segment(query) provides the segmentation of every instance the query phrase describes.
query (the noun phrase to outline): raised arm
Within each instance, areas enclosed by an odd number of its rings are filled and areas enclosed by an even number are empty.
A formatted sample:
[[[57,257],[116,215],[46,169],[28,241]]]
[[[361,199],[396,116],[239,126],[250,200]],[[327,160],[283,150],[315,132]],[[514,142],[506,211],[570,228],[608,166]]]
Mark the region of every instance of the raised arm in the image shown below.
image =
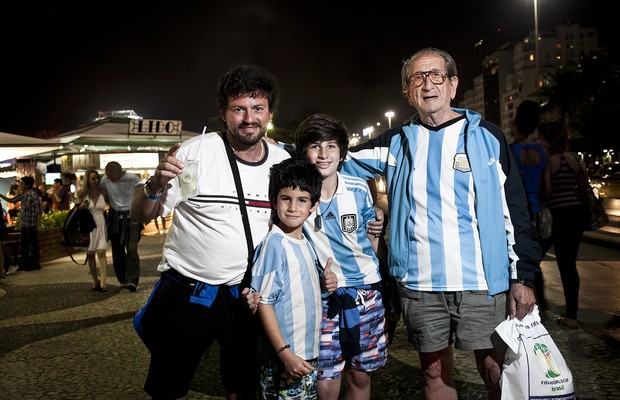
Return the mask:
[[[148,179],[144,185],[139,185],[135,190],[132,199],[131,214],[131,219],[137,222],[147,223],[159,215],[161,206],[160,198],[162,194],[166,189],[169,181],[181,173],[184,164],[176,158],[176,154],[182,143],[177,143],[168,150],[167,155],[161,159],[157,167],[153,176]]]

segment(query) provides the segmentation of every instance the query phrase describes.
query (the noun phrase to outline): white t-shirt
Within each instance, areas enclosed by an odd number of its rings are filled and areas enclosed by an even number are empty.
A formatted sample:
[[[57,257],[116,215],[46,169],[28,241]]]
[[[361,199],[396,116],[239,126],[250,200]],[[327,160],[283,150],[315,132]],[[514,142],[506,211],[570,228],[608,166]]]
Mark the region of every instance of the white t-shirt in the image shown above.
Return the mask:
[[[217,132],[213,132],[190,139],[183,143],[176,156],[179,160],[199,159],[198,172],[197,195],[186,198],[180,196],[178,182],[178,178],[170,180],[168,190],[161,196],[165,215],[174,209],[173,219],[163,250],[163,257],[157,269],[162,272],[172,267],[183,275],[213,285],[232,285],[240,283],[247,268],[247,249],[245,233],[234,180],[223,141]],[[285,151],[277,146],[264,143],[266,147],[266,158],[257,163],[248,163],[237,159],[253,240],[254,247],[264,238],[268,231],[271,212],[268,196],[269,171],[271,166],[291,156]]]
[[[100,183],[100,187],[108,192],[108,200],[111,208],[117,211],[129,211],[131,207],[132,197],[135,190],[135,186],[140,182],[139,176],[134,174],[126,173],[114,183],[105,176],[102,179]]]

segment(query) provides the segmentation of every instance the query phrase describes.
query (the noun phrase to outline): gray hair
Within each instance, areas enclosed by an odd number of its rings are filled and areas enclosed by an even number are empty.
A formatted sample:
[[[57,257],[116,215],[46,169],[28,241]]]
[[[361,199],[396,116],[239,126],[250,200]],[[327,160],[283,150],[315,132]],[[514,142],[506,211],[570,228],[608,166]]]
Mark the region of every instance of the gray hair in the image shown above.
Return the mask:
[[[423,55],[428,54],[434,54],[439,56],[443,58],[445,62],[448,79],[454,76],[458,76],[457,71],[457,67],[455,62],[453,58],[446,52],[432,47],[428,47],[418,51],[409,58],[404,61],[401,71],[401,78],[402,82],[403,92],[407,89],[408,85],[409,75],[409,68],[417,59]]]

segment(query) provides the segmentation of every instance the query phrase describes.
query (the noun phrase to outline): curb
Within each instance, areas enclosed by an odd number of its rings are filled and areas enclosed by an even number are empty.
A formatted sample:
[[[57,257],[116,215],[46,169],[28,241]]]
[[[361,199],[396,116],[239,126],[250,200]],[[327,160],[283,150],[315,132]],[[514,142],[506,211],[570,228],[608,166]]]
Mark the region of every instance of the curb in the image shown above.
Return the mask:
[[[620,250],[620,235],[607,233],[600,231],[587,231],[583,233],[583,241],[594,244],[614,249]]]

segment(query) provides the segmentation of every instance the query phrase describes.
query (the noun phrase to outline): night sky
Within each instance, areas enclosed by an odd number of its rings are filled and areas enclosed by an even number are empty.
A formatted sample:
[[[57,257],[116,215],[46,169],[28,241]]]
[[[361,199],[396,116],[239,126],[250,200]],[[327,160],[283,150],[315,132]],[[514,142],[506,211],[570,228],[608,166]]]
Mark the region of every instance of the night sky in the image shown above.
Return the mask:
[[[2,12],[4,22],[0,28],[1,50],[0,131],[33,136],[39,132],[67,132],[93,120],[99,111],[132,109],[145,118],[182,120],[184,129],[199,132],[209,119],[217,115],[215,93],[218,77],[237,64],[259,64],[277,76],[281,90],[281,104],[274,117],[274,125],[294,125],[311,113],[326,112],[344,120],[352,133],[379,121],[387,127],[386,110],[395,111],[394,123],[410,117],[411,109],[401,95],[400,72],[403,60],[422,47],[433,46],[450,52],[458,64],[460,81],[457,100],[472,86],[474,76],[481,72],[480,61],[506,41],[523,39],[534,26],[533,0],[508,0],[373,2],[371,6],[363,6],[362,2],[328,1],[180,1],[139,2],[74,2],[72,6],[55,2],[18,2]],[[559,23],[568,22],[598,28],[600,45],[618,46],[610,41],[610,1],[582,0],[538,0],[540,31],[550,30]],[[480,39],[484,44],[480,47],[473,47]]]

